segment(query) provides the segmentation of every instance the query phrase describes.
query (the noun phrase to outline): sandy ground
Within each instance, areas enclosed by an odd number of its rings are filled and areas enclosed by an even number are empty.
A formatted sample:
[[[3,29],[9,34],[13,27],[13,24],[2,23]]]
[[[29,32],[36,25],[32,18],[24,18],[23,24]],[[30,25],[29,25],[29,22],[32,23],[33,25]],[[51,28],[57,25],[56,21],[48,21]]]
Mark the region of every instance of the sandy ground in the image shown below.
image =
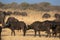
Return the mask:
[[[46,33],[45,32],[41,32],[41,35],[43,36],[39,37],[38,34],[35,38],[34,35],[34,31],[32,30],[28,30],[25,37],[24,35],[23,37],[23,32],[21,31],[22,32],[15,30],[16,36],[12,36],[14,35],[11,36],[11,31],[10,29],[3,29],[2,34],[2,40],[60,40],[58,37],[52,37],[48,38],[50,37],[46,37]]]

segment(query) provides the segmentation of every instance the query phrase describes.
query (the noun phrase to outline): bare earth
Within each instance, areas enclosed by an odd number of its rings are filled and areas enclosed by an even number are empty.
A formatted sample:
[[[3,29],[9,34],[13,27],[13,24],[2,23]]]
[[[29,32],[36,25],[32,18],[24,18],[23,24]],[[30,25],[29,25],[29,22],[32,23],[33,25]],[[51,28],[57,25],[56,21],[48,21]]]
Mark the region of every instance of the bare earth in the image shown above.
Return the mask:
[[[14,35],[11,36],[11,31],[10,29],[3,29],[2,34],[2,40],[60,40],[58,37],[52,37],[48,38],[50,37],[46,37],[45,38],[46,34],[45,32],[41,32],[41,35],[43,36],[39,37],[38,34],[35,38],[34,35],[34,31],[32,30],[28,30],[26,34],[26,36],[23,36],[22,30],[21,32],[16,30],[15,33],[16,31],[16,36],[12,36]]]

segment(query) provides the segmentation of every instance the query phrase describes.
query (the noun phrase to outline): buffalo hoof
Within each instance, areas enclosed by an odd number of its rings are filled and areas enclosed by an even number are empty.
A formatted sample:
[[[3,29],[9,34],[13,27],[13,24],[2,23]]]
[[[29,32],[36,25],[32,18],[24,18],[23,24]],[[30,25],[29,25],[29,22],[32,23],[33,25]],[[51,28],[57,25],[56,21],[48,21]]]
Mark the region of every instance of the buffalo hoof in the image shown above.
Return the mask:
[[[25,36],[27,35],[22,35]]]
[[[33,36],[36,37],[36,35]]]
[[[41,35],[38,36],[41,37]]]
[[[48,35],[45,36],[48,37]]]

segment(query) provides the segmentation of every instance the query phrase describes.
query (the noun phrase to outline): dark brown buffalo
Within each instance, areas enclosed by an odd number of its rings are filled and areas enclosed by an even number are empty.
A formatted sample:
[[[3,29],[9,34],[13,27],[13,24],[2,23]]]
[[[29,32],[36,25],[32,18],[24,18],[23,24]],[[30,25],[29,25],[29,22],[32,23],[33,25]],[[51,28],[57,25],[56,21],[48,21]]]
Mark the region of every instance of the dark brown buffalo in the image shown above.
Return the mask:
[[[56,36],[59,32],[59,38],[60,36],[60,25],[57,25],[56,30],[56,34],[55,32]]]
[[[6,16],[6,12],[4,11],[0,11],[0,25],[2,22],[2,26],[4,24],[5,16]]]
[[[21,14],[19,15],[23,16],[27,16],[27,13],[25,12],[21,12]]]
[[[25,37],[27,26],[26,28],[26,24],[22,21],[18,21],[16,18],[12,17],[9,17],[6,23],[6,26],[3,28],[10,28],[12,32],[11,31],[11,36],[13,32],[15,36],[15,31],[13,30],[21,30],[22,29],[24,34],[23,34]]]
[[[40,31],[46,31],[48,37],[49,34],[50,36],[50,29],[47,24],[49,23],[44,22],[36,21],[34,22],[30,25],[28,25],[28,29],[33,29],[35,33],[35,37],[36,36],[36,32],[38,32],[39,34],[40,37],[41,35],[40,36]]]
[[[58,33],[60,38],[60,22],[55,22],[55,24],[53,32],[53,37],[55,35],[56,37]]]
[[[15,12],[12,14],[16,15],[20,15],[21,13],[17,11],[13,11]]]
[[[1,40],[1,36],[2,28],[0,25],[0,40]]]
[[[3,26],[5,24],[4,21],[6,17],[8,14],[8,13],[4,11],[0,11],[0,25],[2,23]]]
[[[53,36],[56,32],[56,23],[57,22],[53,21],[45,20],[47,21],[43,21],[45,22],[45,26],[48,25],[46,26],[50,28],[51,31],[52,29],[52,34]],[[47,24],[46,25],[46,23],[47,23]]]
[[[47,26],[48,24],[48,27],[50,27],[51,30],[52,28],[52,34],[53,36],[57,36],[58,32],[59,34],[59,38],[60,36],[60,22],[52,21],[47,20],[44,22],[48,22]],[[49,24],[50,24],[51,25],[49,25]]]
[[[11,15],[13,13],[11,11],[7,11],[6,13],[7,15]]]

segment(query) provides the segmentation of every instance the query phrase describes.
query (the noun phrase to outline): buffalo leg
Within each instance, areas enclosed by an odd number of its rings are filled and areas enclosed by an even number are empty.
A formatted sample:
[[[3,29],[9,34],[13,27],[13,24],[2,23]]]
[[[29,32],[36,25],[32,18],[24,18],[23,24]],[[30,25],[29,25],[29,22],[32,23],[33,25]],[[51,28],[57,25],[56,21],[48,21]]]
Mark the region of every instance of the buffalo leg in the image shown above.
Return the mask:
[[[55,38],[57,35],[57,33],[55,33]]]
[[[51,37],[51,32],[49,30],[48,33],[49,37]]]
[[[52,35],[55,36],[56,36],[56,32],[54,31],[52,31]]]
[[[1,40],[1,36],[2,28],[0,28],[0,40]]]
[[[23,30],[23,34],[24,32],[23,36],[27,35],[26,34],[26,30]]]
[[[34,30],[35,31],[35,35],[33,36],[36,36],[36,32],[38,31]]]
[[[48,32],[46,36],[47,38],[48,36]]]
[[[46,29],[47,35],[46,37],[51,37],[51,33],[49,29],[49,27],[47,31]]]
[[[15,31],[13,30],[12,29],[11,36],[14,32],[14,37],[15,35]]]
[[[57,32],[55,30],[53,33],[54,38],[55,37],[57,36]]]
[[[52,33],[52,35],[53,37],[55,33]]]
[[[0,33],[0,40],[1,40],[1,31]]]
[[[47,33],[46,37],[50,36],[49,37],[51,36],[49,31],[47,31]]]
[[[40,32],[41,31],[38,31],[39,35],[39,37],[41,37]]]
[[[60,37],[60,32],[59,34],[59,39]]]

